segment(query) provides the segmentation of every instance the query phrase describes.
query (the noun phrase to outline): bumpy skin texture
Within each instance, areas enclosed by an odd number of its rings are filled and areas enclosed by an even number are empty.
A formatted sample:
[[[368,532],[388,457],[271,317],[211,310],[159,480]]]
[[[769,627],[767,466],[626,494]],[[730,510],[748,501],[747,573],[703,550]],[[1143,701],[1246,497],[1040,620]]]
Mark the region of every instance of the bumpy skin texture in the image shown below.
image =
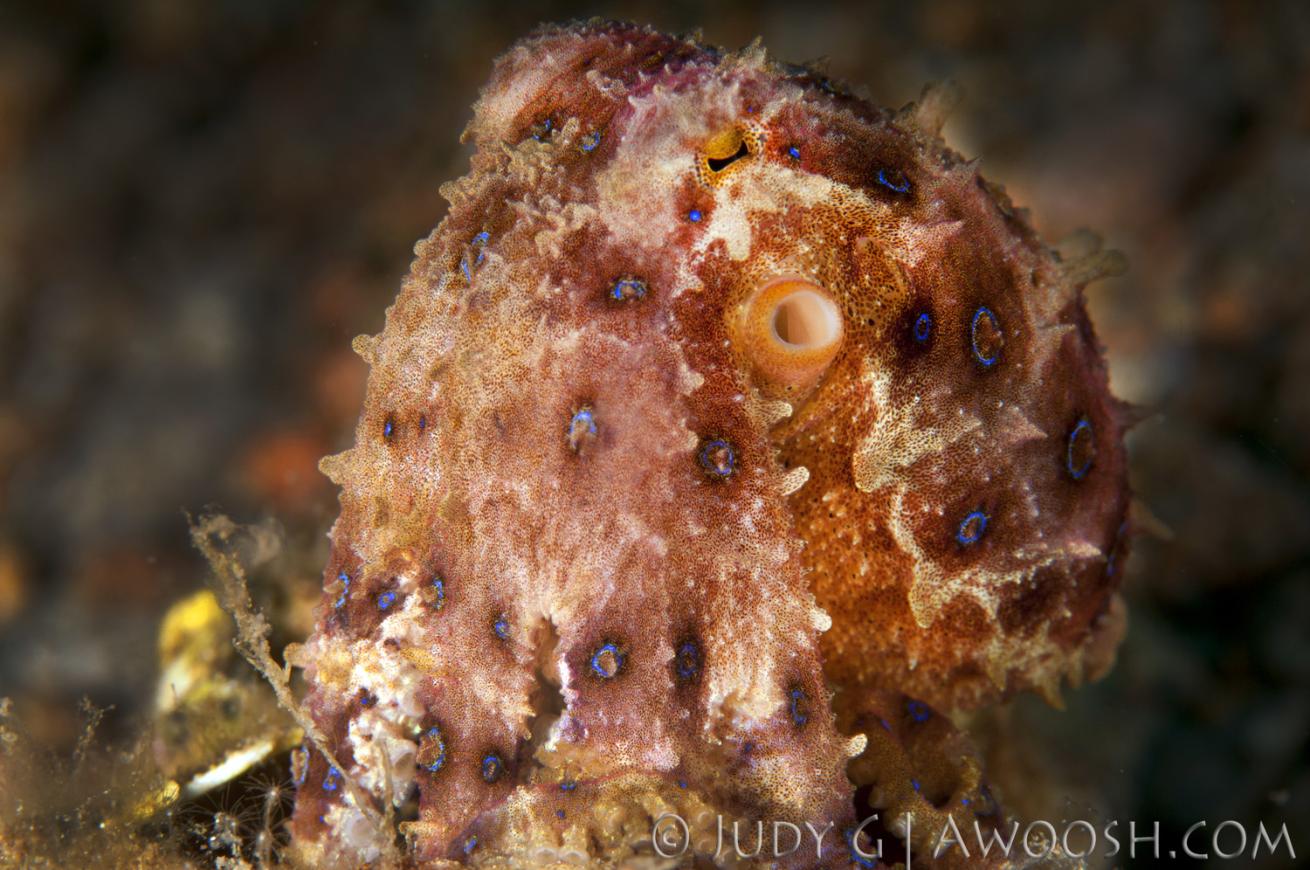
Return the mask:
[[[986,804],[979,772],[948,723],[925,707],[969,708],[1029,687],[1055,697],[1062,678],[1077,682],[1107,667],[1122,623],[1114,596],[1127,502],[1120,419],[1079,293],[1104,261],[1061,262],[999,191],[941,143],[934,99],[893,115],[848,95],[806,70],[775,66],[756,48],[733,55],[633,26],[597,23],[540,32],[499,60],[466,135],[476,147],[469,175],[443,189],[451,214],[425,242],[380,335],[356,341],[372,370],[355,448],[322,463],[342,492],[319,624],[302,657],[311,688],[307,702],[344,771],[313,751],[304,756],[292,836],[301,859],[320,863],[369,861],[389,851],[389,835],[354,804],[363,796],[399,807],[416,791],[419,817],[402,825],[417,861],[538,864],[571,856],[614,862],[649,849],[650,820],[666,810],[850,826],[856,785],[872,807]],[[779,279],[815,291],[807,312],[839,312],[839,326],[810,349],[775,341]],[[928,802],[908,774],[930,743],[951,773]],[[846,842],[832,835],[821,857],[791,858],[799,866],[850,864]],[[930,718],[945,737],[904,738]]]

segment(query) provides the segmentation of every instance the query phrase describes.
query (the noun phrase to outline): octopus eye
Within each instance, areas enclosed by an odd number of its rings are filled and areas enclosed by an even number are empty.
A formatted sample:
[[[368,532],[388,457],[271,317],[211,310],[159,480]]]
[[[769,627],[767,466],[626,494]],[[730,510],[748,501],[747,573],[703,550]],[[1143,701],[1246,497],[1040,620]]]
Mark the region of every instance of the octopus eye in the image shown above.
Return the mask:
[[[750,297],[743,308],[738,333],[743,351],[759,375],[775,385],[802,389],[813,385],[828,367],[840,348],[844,331],[842,314],[834,298],[823,286],[796,278],[783,278],[767,283]]]

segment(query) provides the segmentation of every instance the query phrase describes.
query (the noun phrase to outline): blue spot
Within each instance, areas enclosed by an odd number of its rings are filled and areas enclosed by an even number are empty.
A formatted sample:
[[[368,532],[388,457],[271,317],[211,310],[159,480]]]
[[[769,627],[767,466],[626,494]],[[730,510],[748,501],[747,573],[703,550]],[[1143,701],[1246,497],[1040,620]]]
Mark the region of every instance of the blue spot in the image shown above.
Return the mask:
[[[571,420],[571,427],[581,426],[586,428],[590,433],[594,434],[597,432],[593,412],[588,408],[583,408],[574,414]]]
[[[478,838],[475,836],[470,836],[465,842],[463,846],[463,854],[468,855],[478,846]]]
[[[338,578],[344,585],[339,597],[334,604],[334,608],[338,609],[344,606],[347,600],[349,590],[350,578],[347,572],[343,571],[338,573]]]
[[[688,214],[688,219],[693,222],[699,222],[702,218],[702,212],[698,209],[691,209]]]
[[[484,781],[488,783],[494,783],[499,779],[504,772],[504,765],[502,759],[496,753],[489,753],[483,757],[481,764],[481,775]]]
[[[679,647],[675,659],[675,667],[678,677],[683,680],[692,680],[699,674],[701,663],[700,649],[694,640],[685,640]]]
[[[426,415],[421,415],[418,421],[418,428],[420,432],[425,431],[427,424]]]
[[[800,150],[797,146],[793,145],[788,147],[787,153],[790,157],[796,160],[800,160],[801,154]]]
[[[913,789],[917,792],[921,792],[921,785],[919,781],[915,778],[911,778],[910,781]]]
[[[389,439],[395,434],[396,424],[393,416],[389,415],[384,422],[383,431],[384,438]]]
[[[564,792],[573,792],[577,787],[577,782],[573,780],[565,780],[560,782],[560,790]]]
[[[970,799],[967,797],[962,797],[961,800],[961,804],[967,806],[970,804]]]
[[[852,827],[846,829],[845,834],[846,841],[852,862],[863,869],[876,868],[877,864],[876,858],[867,856],[870,854],[861,849],[857,849],[855,841],[856,832],[856,828]]]
[[[425,759],[430,756],[432,760],[423,762],[424,769],[432,773],[436,773],[443,767],[447,759],[447,750],[443,735],[438,727],[432,727],[425,734],[426,742],[425,746],[420,747],[420,752],[424,754]]]
[[[532,135],[533,139],[539,142],[543,141],[548,138],[553,129],[553,119],[548,117],[538,124]]]
[[[911,699],[907,701],[907,710],[914,721],[920,723],[927,721],[931,716],[931,710],[927,705],[918,700]]]
[[[687,789],[687,782],[683,779],[678,779],[677,782],[677,786],[681,789]]]
[[[323,789],[330,792],[338,789],[341,779],[341,773],[339,769],[334,766],[329,768],[328,773],[323,783]]]
[[[600,144],[602,136],[601,131],[594,131],[585,135],[581,138],[579,146],[581,151],[585,153],[590,153]]]
[[[1094,434],[1092,425],[1086,417],[1079,419],[1068,437],[1066,452],[1066,469],[1074,480],[1080,480],[1084,478],[1092,466],[1095,457]]]
[[[722,439],[715,439],[705,443],[701,448],[698,455],[699,463],[706,472],[716,478],[725,479],[733,473],[735,466],[735,453],[730,443]]]
[[[567,438],[570,448],[576,452],[580,450],[584,443],[595,437],[598,432],[592,409],[584,407],[573,414],[567,430]]]
[[[359,694],[359,702],[360,706],[366,708],[371,707],[377,703],[377,696],[367,690],[362,688]]]
[[[877,171],[876,178],[877,182],[884,187],[896,193],[907,193],[911,186],[909,179],[901,172],[894,169],[881,168]]]
[[[427,604],[435,610],[439,610],[444,604],[444,599],[445,595],[443,578],[439,576],[435,576],[428,588],[425,598]]]
[[[510,625],[507,615],[502,614],[496,620],[493,626],[494,633],[502,640],[508,640],[510,636]]]
[[[590,667],[595,674],[603,679],[610,679],[617,675],[624,665],[625,656],[614,643],[605,643],[595,651],[590,660]]]
[[[562,819],[566,818],[566,814],[563,808],[555,811],[557,818]]]
[[[917,343],[922,344],[927,342],[931,336],[932,324],[932,317],[930,313],[926,312],[922,312],[917,317],[914,323],[912,333],[913,338]]]
[[[469,244],[469,248],[461,259],[461,268],[467,282],[471,284],[473,267],[479,266],[484,262],[485,256],[484,249],[490,237],[488,231],[483,231],[475,235]],[[471,261],[470,257],[476,250],[476,255]]]
[[[791,689],[790,694],[789,708],[791,717],[794,724],[798,728],[803,726],[808,722],[807,697],[805,693],[800,687]]]
[[[986,530],[988,523],[988,516],[981,511],[976,510],[969,513],[960,523],[955,537],[958,543],[963,546],[969,546],[980,540]]]
[[[624,278],[615,282],[610,292],[611,298],[617,301],[632,301],[644,298],[647,293],[647,287],[641,280],[633,278]]]
[[[985,367],[990,367],[998,361],[1000,352],[1004,342],[1004,337],[995,314],[984,305],[976,310],[971,322],[971,348],[976,360]]]
[[[388,609],[395,601],[396,597],[396,593],[389,590],[378,596],[377,603],[379,609],[384,610]]]

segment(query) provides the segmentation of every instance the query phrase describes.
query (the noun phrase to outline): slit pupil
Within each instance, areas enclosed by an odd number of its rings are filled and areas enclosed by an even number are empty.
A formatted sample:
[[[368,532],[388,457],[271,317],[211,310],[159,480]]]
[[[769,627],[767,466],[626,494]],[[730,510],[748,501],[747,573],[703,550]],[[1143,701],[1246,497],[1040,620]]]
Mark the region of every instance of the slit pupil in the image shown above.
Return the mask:
[[[707,166],[713,172],[721,172],[734,162],[749,156],[750,152],[744,140],[739,146],[736,152],[727,157],[721,158],[707,157]]]

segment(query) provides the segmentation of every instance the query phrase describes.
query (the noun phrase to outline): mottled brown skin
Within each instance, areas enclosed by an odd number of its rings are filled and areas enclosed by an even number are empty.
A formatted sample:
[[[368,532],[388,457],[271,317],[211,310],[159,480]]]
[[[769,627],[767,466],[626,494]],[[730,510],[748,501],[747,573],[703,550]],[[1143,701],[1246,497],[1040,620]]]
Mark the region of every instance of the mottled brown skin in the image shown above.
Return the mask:
[[[417,818],[401,824],[414,861],[538,867],[571,857],[612,865],[649,852],[650,822],[665,811],[851,827],[856,785],[862,806],[975,816],[986,803],[979,769],[948,722],[911,697],[944,708],[974,707],[1024,687],[1054,693],[1106,667],[1118,636],[1112,605],[1127,500],[1120,424],[1079,291],[1102,261],[1063,264],[1004,198],[939,141],[936,98],[896,115],[873,108],[807,71],[775,66],[755,47],[735,56],[637,27],[599,23],[540,32],[499,60],[466,135],[476,147],[469,175],[445,188],[451,214],[424,243],[381,335],[356,342],[373,369],[355,448],[322,464],[343,490],[318,628],[301,657],[311,687],[307,703],[343,770],[310,751],[292,830],[301,861],[345,865],[394,857],[391,829],[376,820],[417,793]],[[782,278],[811,289],[841,312],[840,336],[821,348],[768,348],[769,287]],[[815,854],[788,856],[790,866],[849,866],[852,855],[838,832]],[[935,770],[930,797],[913,788],[908,770]]]

